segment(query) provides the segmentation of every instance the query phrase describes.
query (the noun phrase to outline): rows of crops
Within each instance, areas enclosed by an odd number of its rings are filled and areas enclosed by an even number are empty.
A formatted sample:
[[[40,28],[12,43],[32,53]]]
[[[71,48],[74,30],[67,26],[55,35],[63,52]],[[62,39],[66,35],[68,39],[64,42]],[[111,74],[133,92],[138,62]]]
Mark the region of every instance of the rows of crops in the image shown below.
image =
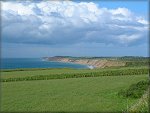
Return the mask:
[[[38,80],[42,80],[57,79],[73,78],[89,77],[107,76],[114,76],[129,75],[135,75],[148,74],[148,68],[144,68],[138,69],[134,68],[136,69],[130,69],[114,70],[107,70],[96,72],[79,73],[66,73],[56,74],[44,75],[40,75],[30,76],[22,77],[6,78],[1,78],[1,81],[4,82],[19,81],[25,81]]]

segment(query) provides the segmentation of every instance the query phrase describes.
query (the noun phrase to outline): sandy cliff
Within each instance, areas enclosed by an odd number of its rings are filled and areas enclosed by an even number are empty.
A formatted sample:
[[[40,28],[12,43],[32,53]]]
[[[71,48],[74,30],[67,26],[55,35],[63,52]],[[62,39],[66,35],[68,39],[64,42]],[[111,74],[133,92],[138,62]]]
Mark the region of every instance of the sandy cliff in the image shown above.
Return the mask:
[[[113,61],[114,60],[99,59],[82,59],[84,58],[80,59],[74,59],[59,57],[48,57],[44,59],[51,61],[65,62],[74,63],[87,65],[94,66],[96,68],[101,68],[110,67],[121,66],[125,66],[125,63],[120,61],[115,60]]]

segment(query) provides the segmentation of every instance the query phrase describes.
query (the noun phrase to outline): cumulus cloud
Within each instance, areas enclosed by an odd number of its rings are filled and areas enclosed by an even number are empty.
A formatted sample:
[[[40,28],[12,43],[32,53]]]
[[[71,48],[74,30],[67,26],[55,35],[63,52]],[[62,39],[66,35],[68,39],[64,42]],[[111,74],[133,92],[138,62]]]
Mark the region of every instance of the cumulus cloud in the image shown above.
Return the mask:
[[[96,3],[90,2],[78,2],[80,3],[69,1],[57,1],[31,2],[30,1],[24,2],[12,2],[2,2],[2,41],[6,42],[15,43],[28,43],[56,45],[56,44],[65,45],[83,43],[95,43],[116,44],[127,45],[138,44],[143,42],[147,40],[148,36],[147,37],[148,27],[148,21],[142,17],[137,16],[133,12],[126,8],[108,9],[99,7]]]

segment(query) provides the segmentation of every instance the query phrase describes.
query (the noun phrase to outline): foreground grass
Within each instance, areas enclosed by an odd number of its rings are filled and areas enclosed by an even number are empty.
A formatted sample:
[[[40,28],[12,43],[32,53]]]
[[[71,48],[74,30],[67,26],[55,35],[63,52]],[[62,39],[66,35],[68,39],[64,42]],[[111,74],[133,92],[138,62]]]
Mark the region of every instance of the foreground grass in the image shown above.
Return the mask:
[[[2,85],[2,93],[1,104],[2,111],[15,111],[13,112],[22,111],[36,111],[56,111],[63,112],[61,111],[72,112],[70,111],[79,112],[97,112],[95,111],[107,112],[112,111],[110,112],[126,111],[127,109],[127,99],[122,97],[118,97],[118,92],[122,89],[128,88],[130,85],[138,82],[142,80],[146,80],[148,77],[148,75],[134,75],[130,76],[126,75],[128,76],[108,76],[80,78],[58,79],[49,80],[33,81],[8,82],[3,82]],[[137,99],[129,99],[128,102],[128,106],[130,106],[137,102]]]
[[[149,109],[149,104],[148,99],[149,101],[149,95],[148,97],[149,93],[147,90],[143,95],[134,105],[129,108],[129,112],[136,113],[148,113]]]

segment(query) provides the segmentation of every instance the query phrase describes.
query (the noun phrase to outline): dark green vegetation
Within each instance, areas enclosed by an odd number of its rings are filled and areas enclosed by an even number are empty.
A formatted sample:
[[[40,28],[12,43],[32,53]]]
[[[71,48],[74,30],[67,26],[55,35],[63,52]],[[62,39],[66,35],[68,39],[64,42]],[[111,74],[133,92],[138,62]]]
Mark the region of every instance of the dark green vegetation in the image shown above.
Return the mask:
[[[134,84],[132,84],[129,88],[125,90],[121,90],[119,93],[119,95],[121,95],[128,98],[128,97],[135,98],[140,98],[144,93],[144,92],[148,90],[149,84],[150,84],[148,80],[144,80],[146,81],[139,81],[138,83]]]
[[[129,67],[136,67],[139,66],[137,67],[144,66],[149,66],[150,62],[149,58],[147,57],[136,57],[130,56],[126,56],[124,57],[119,57],[115,59],[121,61],[122,61],[126,63],[126,65],[124,66]]]
[[[129,67],[130,65],[130,67],[135,66],[148,66],[150,62],[144,61],[133,61],[135,62],[131,61],[133,62],[127,61],[125,66]]]
[[[29,76],[31,75],[25,76],[17,76],[19,77],[15,76],[16,77],[12,76],[8,76],[10,77],[6,76],[8,75],[2,76],[1,80],[2,82],[19,81],[26,81],[37,80],[41,80],[58,79],[75,78],[87,77],[91,77],[108,76],[120,76],[131,75],[135,75],[148,74],[148,68],[136,68],[130,69],[127,68],[123,69],[115,69],[99,70],[101,71],[95,70],[97,71],[91,70],[92,71],[88,70],[77,70],[72,72],[68,72],[67,70],[67,72],[59,73],[53,73],[45,75],[44,74],[40,74]],[[1,73],[3,74],[4,73],[5,75],[5,72]],[[83,72],[80,72],[81,71]]]
[[[46,68],[34,69],[23,69],[5,70],[1,70],[1,85],[2,85],[1,89],[2,93],[1,104],[1,110],[7,112],[13,111],[14,112],[40,112],[44,111],[59,112],[129,112],[148,112],[148,90],[147,92],[149,82],[148,77],[149,70],[148,69],[148,59],[141,57],[111,57],[106,60],[119,60],[127,63],[124,67],[109,67],[101,69],[100,68],[89,70],[91,69],[72,69],[68,68],[54,69],[49,68],[45,69]],[[101,57],[92,57],[98,59]],[[105,58],[100,59],[106,59]]]
[[[122,57],[117,57],[116,60],[125,62],[127,64],[124,66],[129,67],[145,66],[149,66],[150,62],[149,57],[142,57],[138,56],[140,57],[129,56],[126,56]],[[110,60],[115,59],[113,56],[111,59],[110,57]]]

